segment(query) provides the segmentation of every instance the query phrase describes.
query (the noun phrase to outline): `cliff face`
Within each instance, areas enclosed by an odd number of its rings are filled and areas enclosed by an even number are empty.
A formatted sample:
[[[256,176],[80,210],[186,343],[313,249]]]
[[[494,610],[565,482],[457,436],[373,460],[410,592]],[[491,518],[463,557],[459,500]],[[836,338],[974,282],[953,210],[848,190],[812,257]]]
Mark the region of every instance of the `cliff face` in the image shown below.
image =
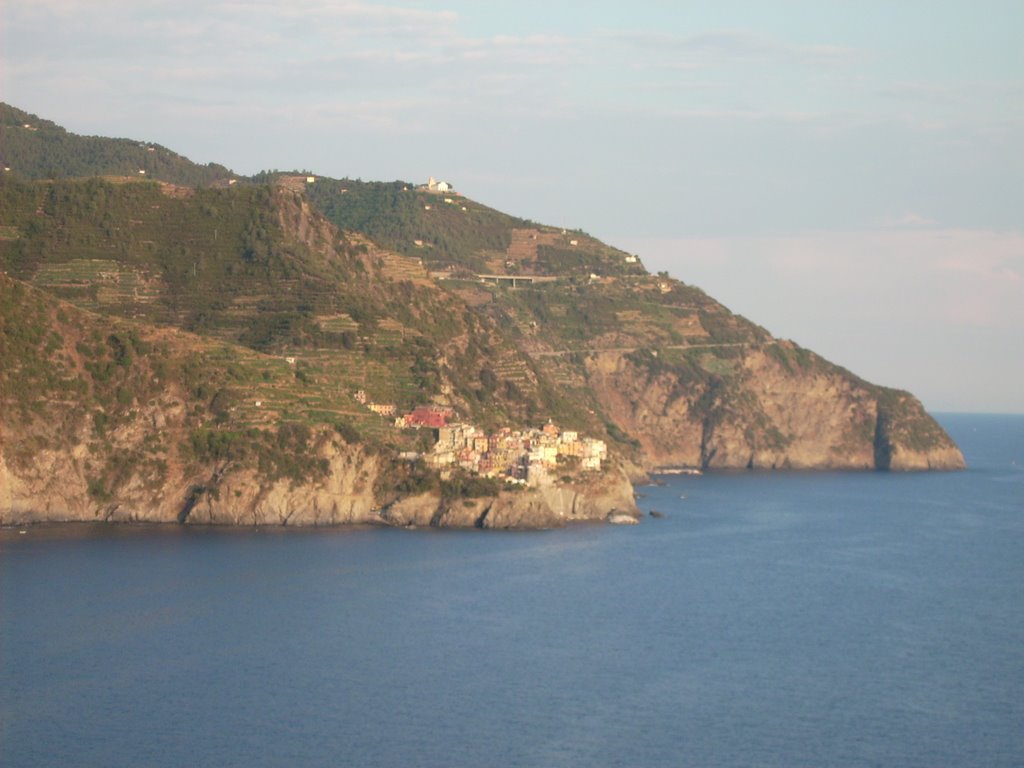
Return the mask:
[[[469,499],[443,499],[434,493],[408,496],[381,508],[373,488],[383,467],[377,457],[366,455],[362,448],[333,444],[320,449],[328,468],[323,478],[302,482],[287,480],[268,481],[252,468],[233,471],[215,467],[191,477],[177,474],[156,487],[145,477],[134,475],[125,479],[114,496],[100,501],[91,497],[76,454],[41,453],[34,466],[12,471],[0,451],[0,525],[40,522],[147,522],[192,524],[309,526],[348,524],[493,528],[497,529],[558,527],[571,522],[607,520],[611,514],[640,516],[633,499],[633,487],[622,472],[611,473],[596,482],[579,485],[548,484],[540,488],[503,492],[493,497]]]
[[[0,524],[52,521],[92,521],[248,525],[411,524],[501,528],[558,526],[570,521],[605,519],[611,511],[635,515],[630,482],[620,471],[575,484],[552,480],[539,489],[502,493],[492,498],[444,500],[409,496],[395,484],[410,471],[393,447],[361,438],[357,428],[324,411],[298,410],[312,388],[305,370],[273,356],[260,355],[179,332],[110,319],[81,310],[0,274],[0,422]],[[386,434],[412,448],[422,435],[397,430]],[[379,416],[368,413],[370,426],[386,430]]]
[[[638,437],[645,466],[649,471],[659,467],[684,466],[707,468],[867,469],[963,469],[964,461],[958,448],[913,396],[864,385],[838,369],[814,369],[806,371],[786,370],[783,365],[760,349],[746,352],[733,381],[696,390],[702,408],[695,408],[695,397],[680,392],[678,377],[669,372],[653,374],[619,353],[596,354],[588,362],[589,381],[606,412],[627,433]],[[897,414],[891,403],[897,400]]]
[[[215,492],[200,493],[186,515],[179,513],[179,521],[192,524],[265,525],[327,525],[369,523],[379,522],[373,489],[379,470],[379,464],[375,457],[368,457],[357,447],[326,445],[318,452],[328,463],[327,475],[320,480],[300,483],[285,479],[267,483],[256,470],[248,469],[225,476],[218,481]]]
[[[876,469],[899,471],[956,470],[965,468],[965,463],[961,451],[941,427],[925,410],[922,404],[909,393],[885,389],[878,401],[878,416],[875,422],[874,451]]]
[[[563,484],[549,481],[536,488],[505,491],[497,495],[482,498],[446,499],[431,493],[404,498],[386,507],[380,517],[389,524],[397,526],[419,526],[468,527],[502,529],[559,527],[571,522],[603,521],[617,515],[639,517],[632,485],[623,471],[616,470],[585,484]]]
[[[421,492],[442,487],[437,476],[399,459],[429,449],[427,435],[395,427],[379,414],[433,403],[488,431],[547,423],[606,441],[612,468],[626,468],[634,479],[660,467],[927,470],[961,468],[964,457],[912,395],[869,383],[733,313],[697,288],[646,270],[637,258],[585,234],[523,221],[467,199],[443,200],[408,185],[266,175],[248,180],[198,174],[195,188],[176,187],[201,170],[169,155],[146,176],[160,183],[96,178],[30,182],[13,174],[0,175],[0,523],[39,520],[144,520],[191,523],[306,525],[352,523],[494,527],[541,527],[636,514],[628,478],[620,471],[481,498],[453,500]],[[108,144],[108,160],[136,150],[155,161],[165,152]],[[19,123],[0,107],[0,126]],[[45,146],[34,140],[24,151],[44,154]]]

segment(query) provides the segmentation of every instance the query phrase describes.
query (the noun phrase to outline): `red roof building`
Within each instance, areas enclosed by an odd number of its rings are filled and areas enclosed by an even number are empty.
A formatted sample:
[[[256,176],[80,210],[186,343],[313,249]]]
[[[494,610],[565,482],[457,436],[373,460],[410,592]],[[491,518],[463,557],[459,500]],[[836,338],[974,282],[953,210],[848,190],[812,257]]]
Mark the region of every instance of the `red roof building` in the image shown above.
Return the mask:
[[[412,427],[440,428],[447,425],[447,419],[453,415],[452,409],[433,406],[417,406],[414,410],[405,416],[405,421],[407,426]]]

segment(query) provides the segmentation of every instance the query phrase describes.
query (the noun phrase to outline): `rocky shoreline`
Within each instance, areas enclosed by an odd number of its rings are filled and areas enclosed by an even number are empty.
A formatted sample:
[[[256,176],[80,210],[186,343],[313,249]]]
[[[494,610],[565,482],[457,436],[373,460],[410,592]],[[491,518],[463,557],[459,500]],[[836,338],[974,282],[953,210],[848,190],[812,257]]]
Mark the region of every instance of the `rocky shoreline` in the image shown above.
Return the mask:
[[[397,527],[424,526],[459,528],[526,529],[560,527],[572,522],[607,521],[614,516],[640,517],[631,482],[625,471],[615,468],[584,482],[567,483],[551,479],[537,487],[503,491],[493,496],[448,499],[435,492],[382,500],[373,491],[379,473],[386,470],[376,456],[366,455],[357,445],[325,450],[328,471],[323,479],[298,483],[285,479],[267,483],[253,468],[226,472],[209,485],[210,476],[178,476],[153,489],[139,476],[123,484],[113,498],[101,501],[93,497],[74,457],[43,452],[31,468],[16,473],[6,463],[0,448],[0,526],[50,522],[169,523],[188,525],[285,526],[374,525]]]
[[[400,496],[382,503],[371,490],[380,468],[378,461],[356,449],[333,452],[327,477],[319,481],[296,484],[291,481],[263,482],[254,470],[241,470],[220,478],[215,492],[205,489],[198,478],[180,478],[153,493],[142,482],[130,483],[114,498],[101,503],[89,497],[84,478],[64,476],[64,482],[55,482],[57,466],[69,471],[75,462],[60,463],[59,457],[43,457],[42,467],[50,471],[13,474],[0,451],[0,528],[66,523],[143,524],[230,527],[294,527],[357,526],[405,528],[551,529],[582,522],[622,524],[639,522],[643,515],[636,503],[634,484],[659,483],[656,470],[649,477],[636,467],[618,467],[584,482],[567,483],[551,480],[533,488],[517,488],[475,498],[445,498],[436,492]],[[921,455],[901,460],[899,470],[918,471],[961,468],[956,457]],[[705,469],[711,473],[747,471],[741,467]],[[836,467],[856,472],[859,468]]]

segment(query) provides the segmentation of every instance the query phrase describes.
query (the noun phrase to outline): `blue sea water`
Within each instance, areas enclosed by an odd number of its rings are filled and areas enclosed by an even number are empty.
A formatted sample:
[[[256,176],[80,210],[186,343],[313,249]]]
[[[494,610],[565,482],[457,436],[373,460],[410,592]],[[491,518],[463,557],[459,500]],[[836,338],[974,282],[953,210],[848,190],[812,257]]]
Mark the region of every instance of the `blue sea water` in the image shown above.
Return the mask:
[[[584,526],[545,532],[346,530],[252,530],[65,526],[0,531],[0,766],[787,766],[1024,766],[1024,417],[948,415],[941,418],[967,454],[970,470],[952,474],[752,473],[666,478],[663,486],[642,488],[641,508],[666,514],[633,527]]]

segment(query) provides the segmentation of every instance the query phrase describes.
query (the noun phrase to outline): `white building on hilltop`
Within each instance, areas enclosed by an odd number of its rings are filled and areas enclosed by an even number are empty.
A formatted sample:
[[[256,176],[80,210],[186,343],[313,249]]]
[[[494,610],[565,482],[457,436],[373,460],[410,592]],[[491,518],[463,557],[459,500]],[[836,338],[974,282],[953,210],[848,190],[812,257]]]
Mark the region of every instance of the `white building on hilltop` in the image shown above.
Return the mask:
[[[447,193],[452,191],[453,187],[450,183],[442,180],[440,181],[431,176],[428,180],[426,184],[420,187],[421,190],[437,194]]]

